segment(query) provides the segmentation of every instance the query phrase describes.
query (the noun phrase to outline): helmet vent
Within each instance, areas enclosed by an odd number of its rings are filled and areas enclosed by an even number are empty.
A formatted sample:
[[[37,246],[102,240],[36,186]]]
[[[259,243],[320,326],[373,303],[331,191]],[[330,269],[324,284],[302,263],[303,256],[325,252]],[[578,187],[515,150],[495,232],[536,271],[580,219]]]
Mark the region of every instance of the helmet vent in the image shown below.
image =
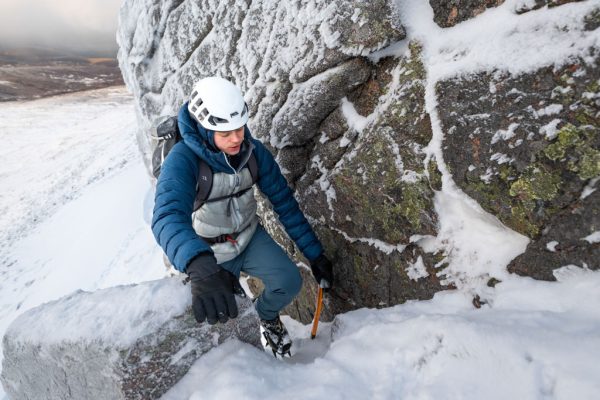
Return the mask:
[[[212,115],[208,117],[208,121],[211,125],[216,126],[218,125],[216,124],[225,124],[229,122],[228,120],[213,116]]]
[[[194,119],[206,129],[218,131],[228,131],[238,129],[246,124],[249,118],[249,109],[239,89],[231,82],[223,78],[214,76],[201,79],[195,83],[188,104],[188,111]]]

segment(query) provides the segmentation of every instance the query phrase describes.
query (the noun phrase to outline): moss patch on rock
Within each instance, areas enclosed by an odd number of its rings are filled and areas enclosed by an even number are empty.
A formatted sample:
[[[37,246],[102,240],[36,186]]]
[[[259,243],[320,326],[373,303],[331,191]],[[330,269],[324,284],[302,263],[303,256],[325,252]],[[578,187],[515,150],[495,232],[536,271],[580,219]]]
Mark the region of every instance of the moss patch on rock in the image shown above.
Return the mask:
[[[483,207],[511,228],[536,240],[560,211],[577,201],[589,180],[600,175],[600,140],[598,96],[600,72],[597,66],[586,64],[583,60],[557,70],[551,67],[543,68],[536,72],[515,77],[508,75],[482,73],[476,76],[440,82],[437,87],[442,128],[446,133],[444,140],[444,158],[457,184]],[[465,143],[471,143],[470,148],[465,148]],[[492,85],[496,91],[489,91]]]
[[[593,129],[586,127],[578,127],[568,124],[558,132],[557,139],[551,144],[545,148],[543,152],[548,159],[565,163],[568,170],[575,173],[583,180],[588,180],[600,175],[600,151],[592,147],[596,138],[597,132]]]

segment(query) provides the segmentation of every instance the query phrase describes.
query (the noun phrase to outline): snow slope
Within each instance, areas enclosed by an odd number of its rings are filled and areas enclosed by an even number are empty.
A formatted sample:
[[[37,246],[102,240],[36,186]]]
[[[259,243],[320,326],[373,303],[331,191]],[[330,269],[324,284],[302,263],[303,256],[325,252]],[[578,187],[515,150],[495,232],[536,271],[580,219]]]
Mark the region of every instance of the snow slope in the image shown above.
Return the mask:
[[[159,278],[165,275],[161,252],[156,246],[147,222],[151,211],[152,192],[150,182],[135,143],[135,117],[132,98],[123,88],[108,88],[27,102],[4,103],[0,109],[0,136],[3,144],[0,148],[0,262],[0,337],[14,318],[30,308],[68,294],[78,289],[90,290]]]
[[[309,328],[285,320],[301,347],[300,361],[278,362],[270,355],[237,341],[231,341],[211,351],[193,365],[190,371],[163,399],[205,399],[234,400],[284,399],[288,400],[327,399],[339,400],[394,399],[597,399],[600,392],[600,366],[597,362],[600,352],[600,272],[575,270],[564,274],[561,282],[550,283],[515,277],[496,286],[488,295],[488,305],[475,309],[468,294],[459,291],[439,293],[430,301],[415,301],[382,310],[362,309],[339,316],[333,334],[334,340],[330,345],[326,339],[331,327],[327,326],[319,331],[316,344],[311,342]]]

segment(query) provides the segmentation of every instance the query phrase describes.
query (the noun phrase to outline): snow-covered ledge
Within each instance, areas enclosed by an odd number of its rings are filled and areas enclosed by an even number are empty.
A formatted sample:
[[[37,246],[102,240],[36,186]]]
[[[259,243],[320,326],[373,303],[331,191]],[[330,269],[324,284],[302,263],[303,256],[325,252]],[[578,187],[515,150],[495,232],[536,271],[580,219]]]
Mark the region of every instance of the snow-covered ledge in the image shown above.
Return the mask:
[[[14,321],[8,329],[3,339],[4,357],[1,381],[11,400],[24,399],[154,399],[160,397],[184,375],[197,358],[225,340],[233,337],[260,347],[258,318],[250,300],[237,298],[240,317],[227,323],[213,326],[196,323],[189,309],[191,305],[189,286],[183,285],[181,278],[174,277],[135,285],[115,287],[91,293],[79,291],[56,301],[42,305],[25,313]]]

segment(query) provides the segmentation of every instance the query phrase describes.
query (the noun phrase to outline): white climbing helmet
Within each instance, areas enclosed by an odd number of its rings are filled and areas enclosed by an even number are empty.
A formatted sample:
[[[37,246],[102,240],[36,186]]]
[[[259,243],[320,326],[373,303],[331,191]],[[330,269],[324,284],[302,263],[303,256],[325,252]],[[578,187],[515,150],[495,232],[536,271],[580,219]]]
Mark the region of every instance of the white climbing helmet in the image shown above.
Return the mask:
[[[228,131],[237,129],[243,126],[247,123],[249,117],[248,108],[240,90],[234,84],[227,80],[220,77],[208,77],[200,80],[195,84],[188,105],[188,111],[204,128],[215,131]]]

